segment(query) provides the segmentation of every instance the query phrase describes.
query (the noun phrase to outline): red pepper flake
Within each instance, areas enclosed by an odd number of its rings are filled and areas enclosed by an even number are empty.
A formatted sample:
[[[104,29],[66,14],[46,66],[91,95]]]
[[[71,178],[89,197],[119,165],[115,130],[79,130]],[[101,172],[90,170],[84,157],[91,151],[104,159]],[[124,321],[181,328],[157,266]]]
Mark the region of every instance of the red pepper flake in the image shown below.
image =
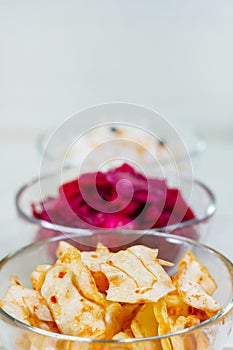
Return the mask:
[[[65,271],[61,271],[58,276],[59,278],[63,278],[66,274],[66,272]]]
[[[50,297],[50,301],[54,304],[58,303],[57,302],[57,299],[55,295],[53,295]]]

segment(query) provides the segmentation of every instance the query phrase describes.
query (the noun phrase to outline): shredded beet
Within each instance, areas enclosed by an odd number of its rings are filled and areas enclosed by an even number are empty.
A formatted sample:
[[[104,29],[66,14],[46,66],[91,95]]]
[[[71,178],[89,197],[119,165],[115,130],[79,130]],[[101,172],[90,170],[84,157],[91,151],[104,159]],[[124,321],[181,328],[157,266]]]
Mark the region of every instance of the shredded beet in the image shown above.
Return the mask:
[[[122,166],[112,169],[105,173],[102,172],[82,174],[79,178],[60,186],[57,198],[48,198],[42,202],[32,204],[32,213],[35,218],[65,226],[84,228],[101,228],[112,229],[116,228],[133,229],[139,229],[159,228],[178,223],[190,220],[195,218],[193,211],[186,203],[179,189],[175,188],[168,188],[166,180],[154,178],[146,178],[143,174],[136,172],[134,168],[127,164],[123,164]]]

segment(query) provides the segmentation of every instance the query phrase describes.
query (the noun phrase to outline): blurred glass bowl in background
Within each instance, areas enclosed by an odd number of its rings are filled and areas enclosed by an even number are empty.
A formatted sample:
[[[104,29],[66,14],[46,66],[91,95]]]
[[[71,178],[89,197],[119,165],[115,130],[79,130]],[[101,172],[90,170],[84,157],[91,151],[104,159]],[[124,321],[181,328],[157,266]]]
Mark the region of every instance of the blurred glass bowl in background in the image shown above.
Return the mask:
[[[229,337],[232,326],[233,290],[233,267],[230,261],[214,250],[206,246],[191,240],[177,236],[149,231],[145,232],[127,232],[116,231],[108,232],[98,231],[74,234],[57,237],[30,245],[7,257],[0,262],[0,299],[4,295],[8,287],[10,277],[17,275],[19,280],[26,286],[30,286],[30,275],[37,265],[55,263],[51,251],[55,250],[60,239],[70,242],[82,251],[87,249],[94,250],[98,242],[103,243],[116,251],[137,244],[142,244],[152,248],[159,248],[159,258],[173,262],[175,266],[168,269],[168,273],[172,274],[176,272],[178,261],[187,251],[191,251],[207,268],[219,286],[213,296],[224,308],[216,315],[196,326],[190,327],[180,331],[166,335],[140,339],[129,339],[109,341],[96,340],[53,333],[30,326],[18,321],[0,308],[1,339],[4,349],[19,350],[33,349],[37,350],[82,349],[89,350],[122,349],[161,349],[161,339],[171,339],[179,341],[183,344],[190,344],[184,349],[203,350],[198,340],[202,334],[205,338],[205,350],[221,350]]]
[[[98,146],[105,141],[111,140],[114,141],[118,140],[118,151],[121,152],[123,148],[125,150],[126,141],[123,141],[124,138],[131,138],[131,148],[130,153],[134,158],[137,153],[138,158],[143,159],[139,153],[142,153],[136,145],[143,138],[144,134],[134,130],[125,124],[120,124],[116,126],[116,122],[112,124],[100,127],[96,130],[92,130],[89,134],[82,138],[78,141],[73,143],[67,153],[67,141],[74,137],[73,132],[68,132],[60,139],[60,143],[58,145],[51,147],[47,147],[50,137],[52,137],[53,133],[48,131],[38,135],[36,143],[39,152],[46,160],[55,164],[59,161],[64,160],[64,166],[77,166],[82,164],[83,160],[88,153],[91,152],[93,145]],[[153,148],[156,153],[159,162],[164,166],[169,167],[172,161],[171,156],[166,148],[172,151],[176,163],[181,170],[184,168],[182,164],[189,160],[189,156],[193,160],[194,158],[203,153],[206,148],[206,143],[201,133],[186,126],[176,126],[177,132],[183,141],[186,148],[186,152],[181,145],[176,145],[176,140],[173,139],[173,135],[165,135],[161,136],[156,140],[152,141],[152,138],[148,143],[149,150],[150,152]],[[89,168],[96,169],[95,159],[91,159],[89,164]],[[144,156],[144,165],[150,161]],[[111,149],[107,151],[111,157]],[[132,144],[134,140],[135,145]]]
[[[80,111],[67,119],[50,134],[41,134],[38,138],[37,143],[42,156],[41,167],[42,174],[46,174],[65,166],[69,166],[78,168],[83,167],[82,173],[88,169],[94,171],[101,167],[107,169],[112,161],[115,161],[115,165],[119,165],[123,162],[133,162],[138,165],[143,169],[160,169],[165,167],[171,171],[175,171],[177,167],[181,171],[191,176],[192,170],[190,157],[200,154],[205,148],[205,143],[201,135],[182,123],[181,126],[172,123],[157,112],[145,107],[133,104],[132,103],[108,103],[91,107]]]

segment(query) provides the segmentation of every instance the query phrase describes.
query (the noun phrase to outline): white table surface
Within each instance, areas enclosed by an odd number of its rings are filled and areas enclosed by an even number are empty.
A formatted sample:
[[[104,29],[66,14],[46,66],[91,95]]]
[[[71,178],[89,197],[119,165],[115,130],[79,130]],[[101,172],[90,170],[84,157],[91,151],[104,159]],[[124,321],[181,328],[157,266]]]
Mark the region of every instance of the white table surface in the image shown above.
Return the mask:
[[[162,0],[144,2],[139,0],[127,1],[64,1],[56,0],[35,2],[26,0],[18,1],[0,1],[0,116],[1,120],[0,137],[0,156],[1,162],[0,185],[1,192],[0,201],[0,258],[23,243],[17,235],[20,225],[15,211],[14,198],[15,192],[25,181],[38,174],[40,157],[36,149],[36,139],[39,133],[56,126],[81,108],[99,103],[114,101],[127,101],[151,107],[165,115],[173,124],[185,122],[203,133],[207,142],[207,150],[193,162],[195,176],[209,185],[214,191],[218,200],[218,207],[207,243],[233,260],[233,185],[233,101],[232,97],[233,87],[233,1],[223,0],[192,1],[180,0],[168,4]],[[229,342],[229,347],[233,345],[233,337]]]

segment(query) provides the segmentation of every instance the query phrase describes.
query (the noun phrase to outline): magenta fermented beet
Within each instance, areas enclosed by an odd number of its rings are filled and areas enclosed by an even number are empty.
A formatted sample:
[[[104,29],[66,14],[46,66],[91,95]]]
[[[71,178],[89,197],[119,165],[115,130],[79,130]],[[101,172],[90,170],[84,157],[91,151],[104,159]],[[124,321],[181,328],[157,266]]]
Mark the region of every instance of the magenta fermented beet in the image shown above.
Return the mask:
[[[48,198],[42,202],[32,204],[32,212],[34,217],[46,221],[65,226],[81,228],[101,228],[112,229],[116,228],[135,229],[139,229],[159,228],[178,223],[190,220],[195,218],[193,211],[186,203],[179,189],[175,188],[169,188],[165,179],[149,178],[138,172],[134,168],[127,164],[123,164],[122,166],[112,169],[107,172],[86,173],[81,175],[79,178],[61,185],[56,198]]]

